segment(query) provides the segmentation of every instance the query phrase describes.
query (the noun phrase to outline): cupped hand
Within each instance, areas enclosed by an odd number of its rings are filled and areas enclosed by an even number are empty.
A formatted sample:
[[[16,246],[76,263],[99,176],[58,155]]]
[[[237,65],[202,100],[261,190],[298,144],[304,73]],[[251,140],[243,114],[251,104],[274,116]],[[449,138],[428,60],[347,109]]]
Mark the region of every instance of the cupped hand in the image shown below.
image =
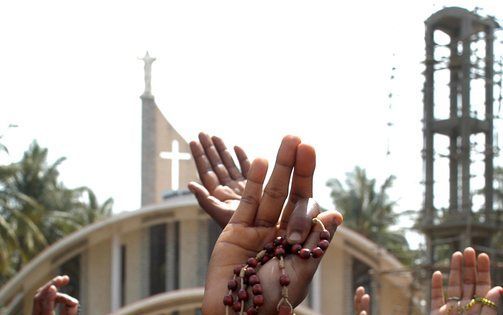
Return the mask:
[[[342,217],[337,211],[328,211],[321,213],[317,204],[309,199],[312,195],[312,180],[315,164],[315,153],[313,147],[300,143],[299,137],[287,136],[283,140],[278,153],[275,166],[266,187],[262,190],[267,171],[267,162],[260,158],[253,162],[247,174],[247,181],[238,206],[215,244],[208,270],[203,307],[203,314],[225,314],[225,308],[222,301],[227,292],[227,281],[232,279],[234,267],[246,263],[248,258],[254,257],[268,243],[278,236],[286,236],[289,243],[303,243],[306,248],[313,248],[319,240],[321,227],[311,223],[312,218],[317,217],[333,235],[338,224],[342,223]],[[293,284],[289,286],[289,300],[295,307],[303,300],[307,293],[308,286],[317,268],[320,259],[303,260],[295,255],[288,255],[285,259],[285,269]],[[263,265],[257,272],[264,291],[264,304],[260,309],[260,314],[274,314],[281,295],[281,287],[279,281],[280,271],[278,262],[275,257]],[[293,169],[293,178],[289,195],[289,185]]]
[[[204,133],[199,133],[199,142],[195,141],[190,142],[190,146],[202,184],[191,182],[188,187],[195,195],[200,205],[222,228],[227,224],[238,205],[245,186],[250,163],[243,149],[237,146],[233,147],[241,168],[237,167],[230,153],[222,140],[216,136],[211,137]]]
[[[482,253],[477,256],[473,248],[467,247],[463,253],[457,251],[451,256],[450,270],[447,291],[447,297],[444,297],[443,279],[441,271],[436,271],[432,277],[431,300],[431,311],[430,315],[464,314],[469,315],[497,315],[497,309],[489,305],[483,305],[489,303],[493,303],[493,306],[500,307],[502,290],[499,286],[491,288],[490,261],[488,254]],[[484,298],[486,303],[482,302]]]
[[[60,315],[77,315],[79,303],[78,300],[64,293],[58,292],[59,288],[68,284],[70,280],[68,276],[57,276],[40,288],[37,291],[34,297],[32,315],[53,315],[59,303],[60,307]]]

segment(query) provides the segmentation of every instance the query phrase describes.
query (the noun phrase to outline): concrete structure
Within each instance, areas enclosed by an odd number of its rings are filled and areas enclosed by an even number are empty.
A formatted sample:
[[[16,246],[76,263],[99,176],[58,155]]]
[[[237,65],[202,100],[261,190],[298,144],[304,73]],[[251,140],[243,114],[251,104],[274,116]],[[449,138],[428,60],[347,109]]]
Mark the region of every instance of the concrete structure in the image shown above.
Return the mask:
[[[30,314],[32,299],[36,289],[56,275],[63,273],[69,274],[72,281],[68,292],[78,298],[82,304],[81,315],[163,314],[192,315],[200,313],[206,269],[212,248],[221,231],[199,207],[194,197],[183,190],[172,190],[174,184],[183,189],[188,181],[197,178],[194,162],[175,152],[188,153],[188,144],[165,119],[155,104],[153,94],[145,93],[141,96],[143,108],[142,127],[142,208],[132,212],[124,212],[89,226],[61,240],[44,251],[25,267],[0,290],[0,315]],[[340,226],[313,280],[308,297],[296,310],[298,315],[336,315],[352,313],[354,289],[359,285],[365,285],[372,294],[373,302],[373,315],[418,314],[412,305],[417,303],[411,294],[413,282],[411,276],[395,258],[377,245],[351,230]],[[177,167],[170,160],[162,159],[161,153],[170,150],[169,158],[179,158],[179,176],[174,176],[171,171]],[[178,141],[178,150],[172,150],[173,141]]]
[[[440,10],[426,20],[426,48],[424,96],[424,145],[423,154],[425,175],[424,180],[425,189],[422,228],[427,238],[429,270],[438,269],[434,262],[439,260],[440,252],[449,253],[471,246],[492,256],[493,262],[501,261],[503,255],[492,248],[491,239],[496,230],[503,228],[493,208],[493,158],[496,151],[493,139],[493,114],[494,58],[493,46],[495,29],[499,27],[493,18],[485,18],[462,8],[453,7]],[[484,201],[480,209],[474,207],[473,198],[479,188],[474,186],[474,169],[472,165],[477,153],[474,147],[474,143],[479,135],[483,136],[484,148],[480,154],[484,164],[483,185]],[[444,208],[436,204],[435,196],[440,197],[442,190],[437,191],[438,186],[436,168],[439,161],[434,161],[436,156],[448,158],[449,171],[449,204]],[[446,136],[449,144],[447,156],[442,156],[438,153],[444,148],[435,144],[440,141]],[[497,268],[493,268],[493,278],[497,283],[500,276]],[[444,72],[448,82],[439,82]],[[445,88],[447,97],[441,99],[437,96],[442,94]],[[442,35],[446,38],[445,43],[439,43]],[[441,112],[448,114],[441,118]]]
[[[62,266],[76,258],[80,261],[79,271],[71,275],[79,286],[79,298],[82,304],[82,314],[90,315],[115,314],[171,314],[176,311],[180,314],[195,315],[202,300],[202,290],[209,252],[216,236],[209,228],[209,219],[191,195],[174,196],[159,205],[145,207],[136,211],[123,213],[87,227],[54,244],[37,257],[0,290],[0,301],[5,307],[0,314],[30,314],[32,298],[36,289],[61,271]],[[412,279],[410,275],[396,259],[369,240],[349,229],[340,227],[323,260],[321,266],[312,283],[309,296],[298,310],[298,315],[333,314],[351,314],[354,286],[354,269],[357,264],[363,264],[373,271],[371,289],[374,293],[376,314],[418,314],[410,310]],[[152,275],[149,269],[157,262],[149,262],[153,249],[148,247],[153,243],[150,238],[160,226],[171,227],[178,223],[180,245],[178,259],[170,265],[164,265],[165,272]],[[154,283],[160,278],[165,284],[165,291],[153,294]],[[166,245],[165,261],[169,261],[169,249]],[[166,243],[170,242],[167,234]]]

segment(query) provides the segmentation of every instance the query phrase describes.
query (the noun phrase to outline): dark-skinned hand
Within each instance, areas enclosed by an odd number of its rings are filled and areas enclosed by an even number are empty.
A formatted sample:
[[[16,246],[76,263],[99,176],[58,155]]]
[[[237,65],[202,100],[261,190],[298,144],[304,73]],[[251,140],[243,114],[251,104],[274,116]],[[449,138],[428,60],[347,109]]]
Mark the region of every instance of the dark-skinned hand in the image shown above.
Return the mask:
[[[313,247],[318,240],[321,227],[311,223],[312,218],[317,217],[333,235],[338,224],[342,223],[342,217],[337,211],[328,211],[321,213],[319,207],[313,200],[309,199],[312,195],[312,181],[315,165],[315,153],[313,147],[301,143],[299,138],[287,135],[282,141],[271,177],[264,190],[262,190],[267,170],[267,162],[262,159],[254,160],[246,174],[247,180],[241,195],[237,192],[240,187],[230,186],[231,178],[229,168],[234,165],[231,158],[226,165],[221,152],[214,143],[216,138],[211,139],[206,134],[200,134],[201,143],[190,143],[204,187],[191,182],[189,187],[195,194],[203,208],[216,220],[225,227],[216,244],[210,261],[202,310],[205,315],[226,313],[222,300],[227,293],[227,281],[232,278],[234,267],[243,263],[249,258],[255,256],[265,245],[276,237],[286,235],[291,243],[297,242],[304,243],[306,247]],[[293,284],[289,288],[290,300],[295,307],[306,297],[308,286],[318,266],[320,259],[303,260],[296,256],[290,255],[285,260],[287,272]],[[272,259],[259,269],[258,274],[264,289],[265,304],[260,308],[260,314],[274,314],[280,297],[281,288],[278,281],[280,273],[277,259]],[[209,192],[220,185],[228,187],[227,194],[230,198],[222,200]],[[237,208],[228,207],[236,201],[240,201]],[[211,187],[206,184],[210,179],[214,183]],[[293,172],[292,186],[288,187]]]
[[[38,289],[34,297],[32,315],[54,315],[59,304],[61,315],[77,315],[79,303],[78,300],[64,293],[58,292],[59,288],[68,284],[70,280],[68,276],[57,276],[43,286]]]
[[[239,147],[233,147],[239,162],[241,169],[236,166],[230,153],[221,139],[217,137],[211,137],[204,133],[199,133],[199,142],[193,140],[190,144],[191,151],[195,161],[198,172],[202,185],[195,182],[189,183],[189,188],[195,195],[201,207],[223,228],[227,224],[238,205],[245,186],[250,163],[244,151]]]

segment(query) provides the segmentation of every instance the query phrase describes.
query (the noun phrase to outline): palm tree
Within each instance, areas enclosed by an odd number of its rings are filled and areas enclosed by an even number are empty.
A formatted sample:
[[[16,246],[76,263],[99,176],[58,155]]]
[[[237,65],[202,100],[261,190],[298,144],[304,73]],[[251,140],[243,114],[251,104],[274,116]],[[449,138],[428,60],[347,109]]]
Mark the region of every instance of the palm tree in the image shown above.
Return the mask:
[[[29,149],[24,153],[23,157],[19,162],[0,167],[0,245],[2,249],[0,256],[0,284],[8,278],[47,246],[84,226],[111,215],[112,199],[108,199],[104,204],[100,205],[94,193],[88,187],[81,187],[74,189],[66,188],[59,180],[58,166],[63,162],[65,158],[60,158],[50,165],[47,161],[48,150],[33,142]],[[87,194],[87,200],[82,198]]]
[[[365,170],[359,167],[355,167],[354,171],[347,174],[345,182],[343,183],[337,179],[332,179],[327,182],[327,186],[331,187],[331,196],[336,207],[341,210],[344,216],[344,224],[384,247],[396,255],[403,262],[409,264],[412,258],[409,251],[408,243],[402,231],[393,231],[389,228],[396,224],[398,216],[394,211],[395,201],[390,200],[387,191],[392,185],[395,176],[389,176],[380,187],[376,187],[376,180],[368,178]]]

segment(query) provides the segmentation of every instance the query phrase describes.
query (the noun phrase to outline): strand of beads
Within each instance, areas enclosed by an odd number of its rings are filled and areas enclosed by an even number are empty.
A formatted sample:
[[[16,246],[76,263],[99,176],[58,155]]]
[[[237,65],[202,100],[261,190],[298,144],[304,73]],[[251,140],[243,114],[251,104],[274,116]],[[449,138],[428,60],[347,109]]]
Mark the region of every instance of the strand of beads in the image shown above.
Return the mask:
[[[313,249],[304,248],[303,244],[297,243],[292,245],[288,244],[285,237],[278,237],[272,242],[265,245],[263,249],[254,257],[249,258],[246,264],[237,266],[234,270],[234,276],[228,283],[228,294],[224,297],[223,301],[226,311],[226,315],[229,315],[230,308],[240,315],[245,315],[246,302],[251,299],[247,289],[251,288],[252,296],[251,302],[249,307],[246,311],[246,315],[257,315],[260,308],[264,303],[263,289],[257,274],[259,268],[270,260],[275,257],[278,261],[281,274],[279,278],[279,283],[281,287],[281,298],[277,305],[278,315],[294,315],[293,310],[293,306],[289,300],[288,289],[290,282],[290,278],[286,272],[284,259],[287,255],[292,254],[297,255],[301,258],[306,260],[312,257],[314,259],[322,257],[329,245],[330,233],[319,219],[314,218],[311,223],[320,225],[322,230],[319,235],[319,240]]]

